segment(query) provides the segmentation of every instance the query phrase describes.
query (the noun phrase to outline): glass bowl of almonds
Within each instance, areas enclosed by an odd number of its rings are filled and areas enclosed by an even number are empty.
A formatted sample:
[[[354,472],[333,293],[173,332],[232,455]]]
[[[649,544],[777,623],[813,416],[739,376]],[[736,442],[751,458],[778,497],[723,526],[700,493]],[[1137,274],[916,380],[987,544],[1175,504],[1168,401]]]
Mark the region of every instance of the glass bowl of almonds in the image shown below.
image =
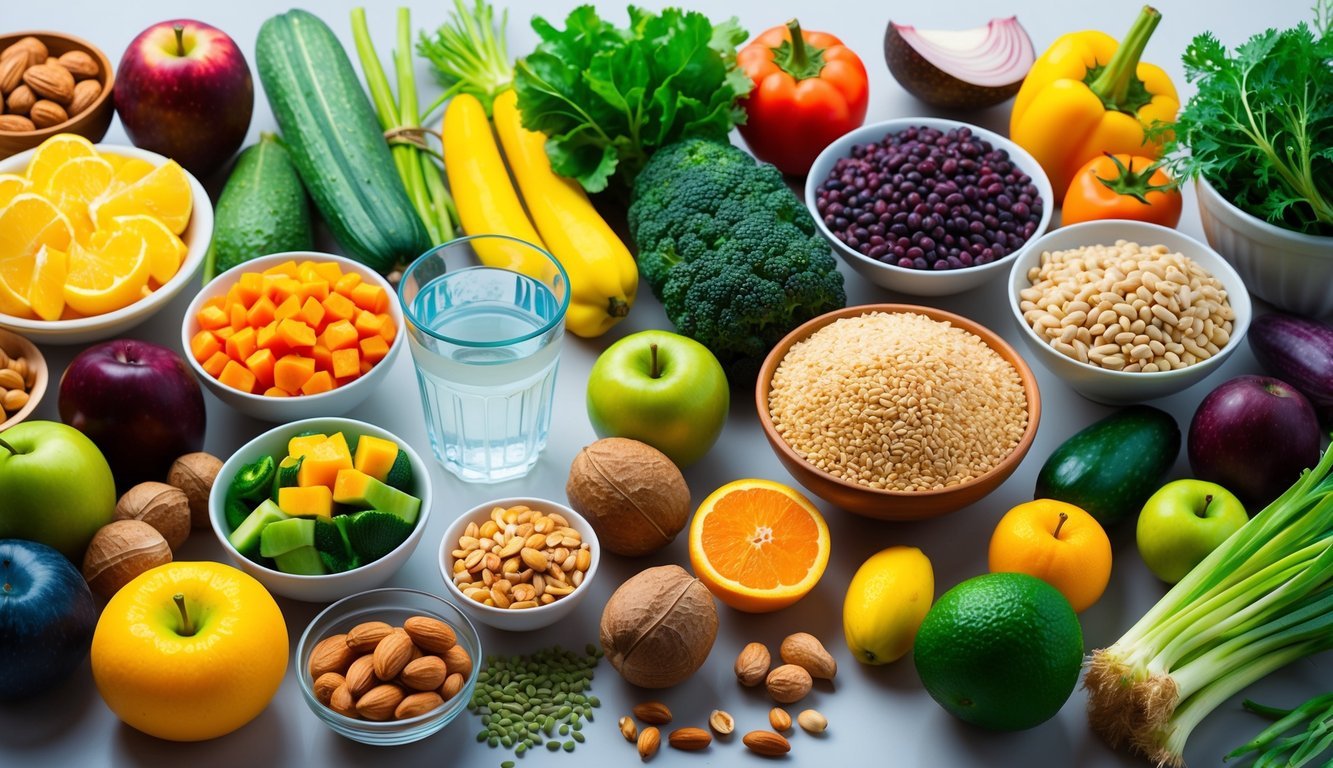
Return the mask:
[[[475,627],[455,605],[439,597],[412,589],[386,588],[358,593],[333,603],[314,618],[303,633],[297,647],[298,683],[305,701],[315,715],[338,734],[362,743],[389,746],[411,743],[440,731],[468,707],[481,665],[482,647]]]
[[[35,345],[23,337],[0,328],[0,432],[18,424],[26,419],[36,408],[45,392],[48,382],[48,370],[44,357]]]
[[[452,597],[472,619],[504,631],[528,631],[546,627],[571,614],[589,591],[587,586],[595,577],[602,553],[595,531],[587,520],[564,504],[540,498],[517,497],[494,500],[477,506],[459,516],[444,533],[439,556],[442,577]]]
[[[1252,302],[1240,275],[1218,253],[1200,241],[1169,228],[1136,221],[1108,220],[1082,223],[1060,228],[1035,240],[1020,253],[1009,275],[1010,308],[1026,344],[1045,366],[1087,399],[1108,404],[1135,403],[1175,394],[1206,378],[1238,347],[1252,320]]]

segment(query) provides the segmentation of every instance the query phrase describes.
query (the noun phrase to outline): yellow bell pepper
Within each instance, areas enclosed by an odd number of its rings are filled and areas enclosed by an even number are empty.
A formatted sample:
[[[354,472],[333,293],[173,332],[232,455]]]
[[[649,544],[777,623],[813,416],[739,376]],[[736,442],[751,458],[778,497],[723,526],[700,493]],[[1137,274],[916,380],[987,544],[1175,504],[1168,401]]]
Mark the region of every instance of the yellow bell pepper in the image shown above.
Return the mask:
[[[1158,123],[1174,123],[1180,100],[1167,74],[1160,67],[1139,61],[1145,47],[1161,16],[1157,10],[1146,5],[1122,43],[1099,31],[1074,32],[1060,37],[1033,64],[1016,97],[1010,121],[1010,138],[1032,154],[1047,174],[1059,204],[1077,170],[1087,162],[1106,153],[1159,157],[1163,148],[1161,138],[1149,139],[1144,130]]]

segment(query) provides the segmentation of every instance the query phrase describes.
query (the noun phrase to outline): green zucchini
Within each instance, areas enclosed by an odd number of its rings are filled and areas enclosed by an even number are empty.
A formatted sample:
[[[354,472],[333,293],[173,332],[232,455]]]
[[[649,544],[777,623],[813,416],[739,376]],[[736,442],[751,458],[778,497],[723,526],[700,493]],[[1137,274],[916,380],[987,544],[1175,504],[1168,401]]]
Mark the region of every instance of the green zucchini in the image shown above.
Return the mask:
[[[261,27],[255,47],[258,74],[293,161],[306,188],[336,240],[355,258],[380,273],[389,273],[397,264],[410,262],[430,247],[428,232],[410,202],[376,116],[343,47],[327,24],[308,12],[295,9],[268,19]]]
[[[1110,526],[1140,511],[1145,501],[1157,490],[1179,454],[1182,432],[1169,414],[1150,406],[1136,405],[1121,410],[1091,425],[1069,438],[1053,452],[1039,472],[1034,497],[1061,500],[1084,509],[1104,526]]]
[[[287,151],[274,134],[262,133],[259,142],[241,152],[215,207],[213,237],[205,259],[203,278],[205,285],[218,274],[259,256],[288,251],[308,251],[313,249],[314,239],[308,199],[297,171]]]

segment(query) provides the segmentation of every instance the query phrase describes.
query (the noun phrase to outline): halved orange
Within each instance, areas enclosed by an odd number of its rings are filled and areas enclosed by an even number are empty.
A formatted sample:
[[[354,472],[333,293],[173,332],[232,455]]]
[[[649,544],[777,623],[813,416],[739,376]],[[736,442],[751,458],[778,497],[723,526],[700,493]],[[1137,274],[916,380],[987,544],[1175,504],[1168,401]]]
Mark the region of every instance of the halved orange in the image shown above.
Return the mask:
[[[149,262],[146,243],[136,232],[121,231],[111,234],[95,253],[74,242],[68,255],[68,273],[64,289],[64,299],[69,308],[83,315],[98,315],[118,310],[141,299],[149,278]]]
[[[33,185],[34,189],[40,190],[45,189],[50,176],[62,165],[69,160],[80,157],[97,157],[98,153],[93,144],[81,135],[65,133],[53,136],[42,143],[35,152],[26,170],[26,174]]]
[[[31,280],[28,287],[27,298],[33,312],[43,320],[52,321],[61,319],[65,306],[64,290],[68,271],[68,254],[63,250],[43,246],[34,257]]]
[[[142,237],[147,246],[151,278],[161,285],[169,281],[178,271],[187,251],[186,244],[158,219],[147,215],[139,214],[127,216],[117,216],[99,232],[112,233],[123,230],[131,231]]]
[[[802,493],[786,485],[763,479],[743,479],[726,484],[707,497],[696,512],[689,531],[689,554],[695,575],[725,604],[746,612],[773,612],[797,602],[817,584],[827,566],[830,549],[830,534],[822,515]]]
[[[133,158],[115,154],[110,152],[100,154],[114,169],[112,188],[116,190],[123,189],[135,183],[153,171],[155,167],[152,163],[140,158]]]
[[[89,213],[90,203],[106,193],[112,182],[113,170],[111,165],[101,157],[75,157],[56,168],[48,177],[43,187],[36,190],[56,205],[66,214],[75,230],[76,240],[85,241],[94,228]]]
[[[174,161],[168,161],[128,186],[119,188],[113,183],[106,195],[91,204],[90,209],[93,222],[99,227],[106,226],[116,216],[143,214],[154,216],[163,222],[173,234],[180,235],[188,225],[192,209],[192,195],[188,174]]]
[[[13,174],[0,174],[0,209],[4,208],[17,195],[31,189],[31,182],[24,176]]]
[[[68,219],[57,207],[40,195],[25,191],[16,196],[0,213],[0,313],[26,318],[35,315],[27,297],[34,266],[34,257],[43,246],[61,249],[69,248],[73,239],[73,231]]]

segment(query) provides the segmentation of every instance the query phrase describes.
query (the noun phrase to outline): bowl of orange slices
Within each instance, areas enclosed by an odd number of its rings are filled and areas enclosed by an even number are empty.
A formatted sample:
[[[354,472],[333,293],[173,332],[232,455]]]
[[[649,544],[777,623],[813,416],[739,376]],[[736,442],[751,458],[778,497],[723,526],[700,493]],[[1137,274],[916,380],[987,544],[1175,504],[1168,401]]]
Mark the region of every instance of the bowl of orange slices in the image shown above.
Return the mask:
[[[0,161],[0,327],[17,332],[40,344],[82,344],[120,335],[154,315],[182,290],[198,271],[212,236],[213,211],[205,190],[193,176],[167,157],[129,146],[94,144],[75,134],[58,134],[32,149]]]

